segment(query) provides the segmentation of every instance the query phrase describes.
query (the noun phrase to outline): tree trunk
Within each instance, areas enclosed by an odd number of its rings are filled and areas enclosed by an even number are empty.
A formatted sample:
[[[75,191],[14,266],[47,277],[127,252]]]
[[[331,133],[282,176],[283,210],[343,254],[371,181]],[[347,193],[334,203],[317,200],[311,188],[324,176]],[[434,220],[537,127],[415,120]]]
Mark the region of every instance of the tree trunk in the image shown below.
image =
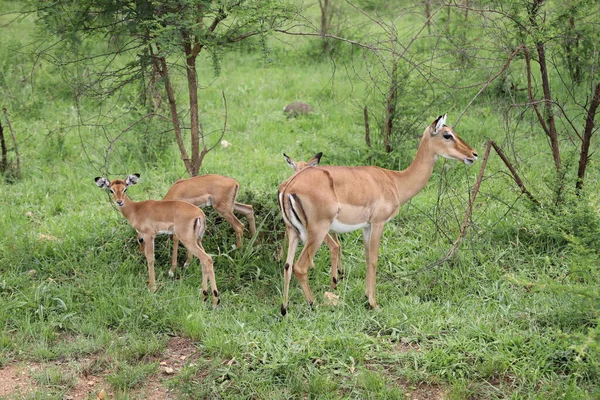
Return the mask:
[[[547,132],[550,140],[556,170],[559,175],[562,175],[562,165],[558,137],[553,110],[551,92],[545,53],[545,49],[543,43],[539,42],[536,46],[538,52],[542,85],[544,96],[544,100],[546,111],[546,118],[549,131]]]
[[[177,143],[180,151],[181,156],[187,171],[190,176],[194,176],[191,162],[183,142],[182,132],[177,111],[177,105],[173,88],[169,77],[168,68],[165,57],[155,56],[153,54],[153,59],[161,76],[163,79],[168,100],[171,119],[173,125]]]
[[[600,103],[600,82],[596,86],[590,106],[587,113],[586,122],[582,142],[579,161],[578,176],[576,187],[578,193],[580,192],[583,186],[585,174],[589,158],[589,150],[592,134],[593,136],[593,129],[595,125],[594,121],[597,109]]]
[[[371,145],[371,141],[370,128],[368,110],[367,106],[365,106],[363,110],[364,117],[365,131],[365,141],[366,144],[370,149]]]
[[[191,149],[192,154],[191,165],[191,176],[197,176],[201,165],[200,150],[200,129],[198,103],[198,89],[196,63],[197,56],[192,49],[192,45],[189,40],[186,40],[185,48],[186,58],[186,71],[190,108]]]
[[[0,143],[1,153],[0,168],[0,172],[5,172],[7,169],[8,164],[7,157],[7,149],[5,140],[3,127],[1,121],[0,122]]]
[[[553,103],[546,59],[544,43],[537,38],[536,47],[540,69],[540,75],[544,97],[543,101],[545,106],[545,120],[533,102],[531,86],[531,69],[527,51],[525,50],[526,61],[528,65],[527,77],[528,81],[529,96],[538,117],[539,122],[549,139],[556,171],[557,181],[556,202],[560,204],[564,187],[564,176],[560,152],[560,147],[553,109]],[[534,31],[531,35],[535,37],[539,33],[537,19],[538,12],[545,0],[533,0],[529,13],[529,21]]]
[[[321,28],[321,32],[320,32],[323,36],[323,51],[328,54],[330,50],[330,44],[329,39],[324,36],[329,34],[332,15],[332,8],[330,0],[319,0],[319,3],[321,15],[321,19],[320,24]]]
[[[392,152],[391,139],[393,128],[393,122],[395,115],[397,95],[397,78],[398,60],[393,60],[391,75],[391,79],[390,86],[388,94],[386,101],[386,115],[383,128],[383,138],[385,150],[388,153]]]

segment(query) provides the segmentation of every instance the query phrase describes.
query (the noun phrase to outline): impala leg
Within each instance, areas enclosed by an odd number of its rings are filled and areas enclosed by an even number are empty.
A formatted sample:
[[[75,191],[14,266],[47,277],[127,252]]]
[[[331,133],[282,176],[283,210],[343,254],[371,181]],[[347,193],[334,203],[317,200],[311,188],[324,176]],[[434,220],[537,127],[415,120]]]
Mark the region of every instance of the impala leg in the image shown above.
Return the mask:
[[[212,257],[207,254],[202,247],[196,243],[193,244],[196,244],[189,247],[188,246],[188,250],[196,255],[200,261],[202,268],[202,278],[203,298],[205,301],[208,294],[207,280],[209,282],[212,289],[213,297],[213,306],[217,306],[220,302],[219,294],[216,283],[213,265]]]
[[[308,231],[307,234],[307,239],[295,265],[294,263],[293,270],[295,275],[299,282],[300,286],[309,305],[313,306],[314,302],[314,298],[310,289],[308,281],[308,269],[314,265],[313,262],[315,254],[321,246],[325,237],[328,233],[328,226],[321,229],[317,228],[316,230]]]
[[[288,241],[288,251],[283,273],[284,279],[283,302],[281,308],[281,313],[284,317],[286,315],[287,311],[289,296],[289,288],[291,279],[293,263],[296,250],[297,250],[299,240],[299,236],[296,231],[291,228],[286,226],[286,234]]]
[[[365,249],[367,269],[366,274],[366,289],[365,294],[367,297],[370,305],[372,309],[377,309],[376,298],[376,276],[377,264],[380,242],[383,229],[383,224],[373,224],[368,228],[363,228],[363,237],[365,244]]]
[[[186,268],[192,263],[194,254],[191,251],[187,250],[186,260],[184,263],[184,269]]]
[[[341,247],[337,233],[333,232],[329,234],[333,240],[334,240],[338,247],[338,252],[339,254],[337,258],[337,263],[336,268],[339,276],[338,280],[341,280],[343,277],[343,270],[341,260]]]
[[[288,236],[287,231],[288,230],[284,231],[284,236],[281,245],[278,250],[276,255],[276,259],[277,261],[281,261],[283,259],[283,255],[285,251],[285,247],[287,242],[288,242]]]
[[[243,242],[243,236],[244,226],[242,222],[234,215],[232,211],[216,210],[233,228],[235,232],[236,236],[236,247],[241,249]]]
[[[340,262],[340,246],[335,233],[331,234],[327,234],[324,239],[330,251],[331,265],[331,288],[336,289],[338,281],[338,274]]]
[[[256,226],[254,212],[253,208],[251,205],[240,203],[234,203],[234,211],[240,212],[241,214],[245,215],[248,221],[249,229],[251,236],[254,236],[256,233]]]
[[[154,265],[154,237],[147,235],[142,236],[144,245],[144,250],[145,256],[147,260],[148,268],[149,279],[148,281],[151,292],[155,292],[156,290],[155,272]]]
[[[144,242],[142,236],[138,234],[137,237],[139,252],[143,254],[144,254],[145,248]]]
[[[174,276],[174,272],[177,266],[179,241],[178,237],[174,234],[173,236],[172,234],[173,243],[172,258],[171,267],[168,274],[172,279]]]

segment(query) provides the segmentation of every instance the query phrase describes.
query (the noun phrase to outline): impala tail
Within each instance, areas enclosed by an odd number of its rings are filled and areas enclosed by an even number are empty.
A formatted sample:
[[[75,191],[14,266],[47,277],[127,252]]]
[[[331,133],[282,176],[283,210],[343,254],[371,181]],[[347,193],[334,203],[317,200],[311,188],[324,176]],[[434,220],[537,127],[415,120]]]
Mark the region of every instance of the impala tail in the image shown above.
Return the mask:
[[[202,240],[204,233],[206,229],[206,225],[203,220],[202,218],[198,218],[194,221],[193,230],[195,234],[195,236],[199,239],[197,240]]]
[[[285,192],[283,193],[279,193],[279,201],[280,207],[285,223],[293,228],[299,236],[302,242],[306,242],[306,215],[299,197],[294,193],[290,194]]]

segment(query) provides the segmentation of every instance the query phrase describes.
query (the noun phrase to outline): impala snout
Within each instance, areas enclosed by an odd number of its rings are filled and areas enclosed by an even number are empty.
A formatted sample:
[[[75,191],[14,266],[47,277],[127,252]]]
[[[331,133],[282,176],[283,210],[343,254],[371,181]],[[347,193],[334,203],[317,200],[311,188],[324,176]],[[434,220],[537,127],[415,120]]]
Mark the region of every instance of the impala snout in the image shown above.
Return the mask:
[[[475,152],[473,152],[472,155],[472,157],[468,157],[464,159],[464,163],[468,165],[470,165],[474,163],[478,158],[478,154]]]
[[[122,200],[116,200],[117,205],[120,207],[122,207],[124,205],[124,201]]]

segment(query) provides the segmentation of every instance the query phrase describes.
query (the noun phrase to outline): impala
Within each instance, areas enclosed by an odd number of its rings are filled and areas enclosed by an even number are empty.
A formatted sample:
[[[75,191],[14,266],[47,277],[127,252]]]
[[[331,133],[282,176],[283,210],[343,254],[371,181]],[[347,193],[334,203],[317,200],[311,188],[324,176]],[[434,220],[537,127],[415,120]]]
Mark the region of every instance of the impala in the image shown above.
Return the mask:
[[[341,263],[341,247],[336,233],[328,233],[324,239],[330,251],[331,265],[331,288],[336,289],[339,278],[338,275],[341,277],[343,274]],[[319,152],[309,160],[305,162],[301,161],[296,161],[292,159],[284,153],[285,160],[295,173],[307,167],[318,165],[322,156],[322,152]],[[278,191],[280,194],[292,178],[289,178],[280,184]],[[283,257],[283,245],[281,248],[281,255],[279,256],[279,260]],[[287,231],[284,237],[284,243],[287,237]]]
[[[121,212],[143,241],[145,255],[148,263],[149,285],[152,292],[156,291],[154,263],[154,238],[159,234],[175,234],[183,243],[189,252],[197,256],[202,266],[202,287],[203,299],[206,300],[208,293],[208,280],[213,292],[213,305],[217,305],[219,301],[219,295],[215,279],[212,259],[204,250],[200,243],[206,227],[206,219],[202,210],[191,204],[183,201],[165,200],[160,201],[152,200],[137,202],[132,201],[126,194],[128,187],[137,184],[140,174],[131,174],[124,180],[119,179],[111,181],[102,177],[95,178],[96,185],[102,188],[108,188]]]
[[[284,287],[281,313],[286,316],[292,270],[308,302],[312,307],[314,299],[309,286],[307,274],[309,267],[313,266],[314,255],[330,231],[341,233],[362,229],[367,271],[365,294],[372,309],[377,309],[375,290],[377,258],[384,224],[398,214],[400,206],[417,194],[427,183],[433,172],[434,166],[439,156],[462,161],[466,164],[472,164],[477,158],[477,153],[454,132],[449,126],[445,125],[446,115],[439,117],[425,129],[415,158],[408,168],[402,171],[394,171],[372,166],[347,167],[333,166],[306,168],[298,172],[281,187],[278,194],[280,208],[282,212],[288,239],[288,252],[284,268]],[[304,246],[296,262],[294,259],[299,240],[303,242]]]
[[[253,237],[256,232],[255,220],[253,207],[251,205],[235,202],[239,189],[239,184],[235,179],[220,175],[212,174],[208,174],[176,181],[164,197],[163,200],[175,200],[184,201],[200,207],[210,206],[232,226],[236,235],[236,247],[242,247],[244,227],[244,224],[234,215],[234,211],[239,212],[247,217],[250,233]],[[174,244],[173,249],[172,264],[168,275],[172,277],[177,266],[178,238],[176,234],[173,237]],[[189,251],[183,267],[187,267],[191,261],[192,255]]]

